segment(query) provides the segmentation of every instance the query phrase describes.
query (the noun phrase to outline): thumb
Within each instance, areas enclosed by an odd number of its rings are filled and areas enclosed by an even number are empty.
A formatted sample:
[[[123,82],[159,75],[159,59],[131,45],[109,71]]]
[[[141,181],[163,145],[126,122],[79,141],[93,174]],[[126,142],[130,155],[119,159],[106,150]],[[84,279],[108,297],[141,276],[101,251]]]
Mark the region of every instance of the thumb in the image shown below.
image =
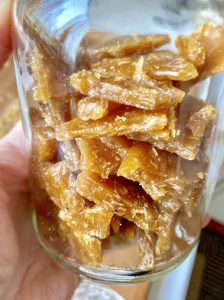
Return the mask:
[[[11,42],[11,0],[0,0],[0,70],[3,65],[5,61],[6,61],[11,50],[12,45]]]

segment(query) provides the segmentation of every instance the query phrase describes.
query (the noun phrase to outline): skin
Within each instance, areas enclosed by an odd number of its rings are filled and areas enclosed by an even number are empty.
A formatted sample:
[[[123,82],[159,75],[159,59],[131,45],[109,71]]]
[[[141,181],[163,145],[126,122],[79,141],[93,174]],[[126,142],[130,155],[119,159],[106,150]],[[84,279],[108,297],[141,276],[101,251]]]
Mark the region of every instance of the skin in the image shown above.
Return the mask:
[[[77,276],[66,270],[52,260],[42,248],[37,240],[32,226],[31,217],[31,206],[29,194],[28,175],[28,154],[26,148],[26,144],[20,123],[6,136],[0,140],[0,246],[0,299],[10,300],[12,299],[31,300],[63,300],[70,299],[79,281]],[[0,68],[2,67],[8,56],[11,50],[10,21],[10,17],[11,2],[7,0],[0,0]],[[209,218],[206,214],[204,225],[208,224]]]
[[[9,299],[33,300],[37,300],[41,299],[46,300],[56,299],[63,300],[70,299],[78,283],[78,277],[54,262],[42,248],[37,239],[34,232],[31,220],[31,207],[28,184],[28,155],[26,149],[26,145],[21,125],[17,125],[7,136],[0,140],[0,244],[0,299],[11,300]],[[10,23],[10,1],[0,0],[0,66],[2,67],[8,56],[11,50]]]

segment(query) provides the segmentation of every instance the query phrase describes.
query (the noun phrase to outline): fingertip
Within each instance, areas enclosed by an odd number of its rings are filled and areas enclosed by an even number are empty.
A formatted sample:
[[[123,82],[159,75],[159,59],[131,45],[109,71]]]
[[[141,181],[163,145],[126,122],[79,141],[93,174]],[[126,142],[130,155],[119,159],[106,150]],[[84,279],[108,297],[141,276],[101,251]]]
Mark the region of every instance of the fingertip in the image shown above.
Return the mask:
[[[2,0],[4,1],[0,1],[0,68],[4,63],[7,59],[12,47],[11,36],[11,9],[12,1],[10,0]]]

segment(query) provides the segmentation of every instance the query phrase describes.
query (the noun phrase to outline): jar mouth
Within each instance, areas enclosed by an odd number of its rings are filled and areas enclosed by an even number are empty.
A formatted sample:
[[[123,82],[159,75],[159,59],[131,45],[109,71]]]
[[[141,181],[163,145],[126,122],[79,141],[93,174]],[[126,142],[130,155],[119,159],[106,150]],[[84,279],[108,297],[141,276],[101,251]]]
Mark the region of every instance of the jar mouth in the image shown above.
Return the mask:
[[[144,271],[139,269],[127,268],[112,267],[103,265],[97,267],[93,267],[82,264],[74,258],[69,258],[64,255],[54,247],[50,243],[42,234],[40,229],[38,225],[37,215],[34,209],[32,219],[35,232],[41,245],[54,260],[74,273],[77,273],[78,275],[87,279],[90,279],[96,282],[106,284],[135,284],[148,281],[153,281],[158,279],[164,276],[174,269],[178,267],[189,255],[192,250],[199,241],[199,236],[195,239],[193,243],[184,251],[179,253],[179,255],[172,258],[168,261],[159,265],[152,271]]]

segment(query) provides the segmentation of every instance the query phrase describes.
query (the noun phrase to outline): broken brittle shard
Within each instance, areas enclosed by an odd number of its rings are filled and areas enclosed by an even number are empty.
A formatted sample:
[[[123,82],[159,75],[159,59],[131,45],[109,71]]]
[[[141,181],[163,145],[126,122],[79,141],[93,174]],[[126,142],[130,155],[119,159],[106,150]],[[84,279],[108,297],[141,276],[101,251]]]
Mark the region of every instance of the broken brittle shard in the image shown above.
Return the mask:
[[[214,123],[217,118],[217,111],[213,105],[209,104],[198,99],[188,95],[184,99],[180,105],[177,114],[176,128],[174,137],[166,140],[163,136],[155,138],[148,134],[132,134],[127,136],[132,139],[143,141],[151,143],[159,149],[163,149],[172,153],[175,153],[184,158],[188,160],[194,160],[200,148],[201,143],[206,130],[210,128]]]
[[[69,168],[72,172],[76,172],[80,170],[80,153],[79,149],[75,140],[71,140],[69,141],[62,141],[59,143],[58,144],[58,159],[61,161],[65,160],[66,161]]]
[[[95,120],[99,119],[103,117],[107,114],[109,110],[108,109],[109,104],[108,100],[96,98],[97,97],[85,97],[78,102],[77,109],[77,113],[79,118],[83,120]]]
[[[118,38],[114,38],[101,48],[92,50],[90,55],[93,57],[94,61],[99,61],[104,58],[119,57],[123,57],[135,54],[146,54],[161,46],[170,42],[170,39],[168,35],[161,35],[139,35],[125,36]]]
[[[85,95],[90,96],[98,97],[113,102],[127,105],[132,106],[143,109],[150,110],[161,109],[176,105],[182,100],[184,96],[184,92],[178,89],[173,87],[165,86],[161,88],[159,84],[151,84],[151,86],[147,83],[137,83],[134,81],[128,80],[120,77],[114,78],[94,70],[88,71],[83,70],[77,73],[71,74],[71,84],[76,90]]]
[[[163,50],[159,51],[156,51],[147,55],[138,57],[127,57],[120,59],[105,59],[98,63],[92,65],[92,68],[103,74],[108,74],[115,77],[123,77],[138,81],[139,82],[144,82],[150,86],[157,86],[161,83],[156,82],[156,80],[163,81],[160,85],[166,87],[165,81],[171,80],[187,81],[196,78],[198,74],[197,70],[193,64],[185,58],[167,50]],[[176,94],[178,91],[176,89]]]
[[[189,61],[193,63],[197,68],[205,63],[205,55],[206,57],[205,50],[205,46],[196,39],[194,37],[179,35],[176,40],[176,45],[179,55],[180,55],[185,58]]]
[[[81,154],[80,165],[79,165],[81,170],[89,170],[97,173],[103,178],[108,178],[108,176],[112,174],[116,174],[118,168],[120,163],[120,158],[118,154],[104,143],[98,138],[93,138],[89,139],[76,139]]]
[[[49,196],[56,205],[61,209],[68,209],[71,211],[81,211],[84,206],[84,199],[78,195],[75,190],[75,179],[68,167],[67,162],[63,161],[56,164],[46,163],[40,164],[37,172],[38,172],[37,176],[40,178],[41,184],[46,190]]]
[[[33,97],[35,101],[40,101],[46,103],[52,102],[55,98],[64,97],[70,90],[68,83],[67,77],[62,74],[67,72],[65,65],[60,62],[57,58],[46,53],[43,47],[39,45],[34,50],[33,55],[31,61],[31,68],[34,75],[34,79],[35,85],[33,89]]]
[[[102,137],[101,140],[107,147],[111,149],[110,151],[114,151],[122,158],[125,156],[128,150],[133,144],[134,143],[125,136],[109,136],[107,137]]]
[[[224,71],[224,51],[223,47],[224,37],[224,27],[222,26],[211,23],[206,23],[197,29],[192,35],[192,37],[201,43],[205,48],[205,63],[198,69],[199,75],[196,81],[202,80],[210,76],[220,72]]]
[[[33,142],[32,148],[33,154],[39,161],[52,161],[55,159],[56,153],[56,142],[52,128],[34,127],[33,132],[34,137]]]
[[[126,180],[116,176],[112,176],[107,179],[103,179],[96,173],[89,171],[83,171],[77,178],[76,184],[77,192],[84,197],[93,202],[104,207],[108,210],[113,212],[118,215],[127,219],[128,220],[134,222],[138,226],[144,230],[157,231],[157,210],[152,203],[151,199],[141,188]]]
[[[73,229],[71,230],[78,231],[102,239],[107,238],[110,234],[110,228],[111,220],[113,216],[113,213],[100,206],[96,205],[92,207],[85,207],[82,211],[78,212],[71,212],[67,210],[60,210],[59,214],[59,218],[66,222],[67,225]]]
[[[99,137],[128,134],[134,132],[143,132],[159,130],[163,130],[167,123],[167,113],[162,111],[158,112],[154,112],[142,110],[137,109],[128,107],[123,107],[112,111],[105,117],[95,121],[91,120],[87,121],[80,120],[79,118],[75,118],[68,122],[61,125],[56,128],[56,136],[57,140],[61,141],[68,140],[76,138],[86,138]]]
[[[168,152],[157,150],[152,146],[146,143],[141,143],[133,146],[128,150],[127,154],[123,159],[119,168],[117,174],[130,180],[138,182],[146,192],[151,196],[153,200],[163,203],[168,202],[170,207],[170,202],[174,201],[173,207],[176,207],[176,202],[178,199],[183,208],[190,215],[200,199],[205,177],[206,165],[203,161],[192,162],[179,158],[175,155],[170,155]],[[202,177],[196,175],[201,172],[204,176]],[[188,170],[191,170],[192,174],[190,174]]]
[[[138,242],[139,248],[139,268],[142,270],[146,271],[153,270],[155,266],[155,258],[156,260],[155,253],[154,240],[151,233],[150,232],[142,231],[140,233],[140,237]]]
[[[75,257],[83,263],[84,263],[91,266],[95,266],[99,265],[102,261],[102,248],[101,241],[97,238],[81,232],[74,230],[66,224],[63,220],[59,219],[58,225],[59,229],[59,233],[64,241],[68,242],[71,247],[72,247]]]
[[[155,246],[155,252],[156,256],[162,258],[168,254],[171,246],[172,244],[173,233],[174,221],[174,214],[169,213],[165,210],[161,210],[158,218],[159,226],[158,235]]]

